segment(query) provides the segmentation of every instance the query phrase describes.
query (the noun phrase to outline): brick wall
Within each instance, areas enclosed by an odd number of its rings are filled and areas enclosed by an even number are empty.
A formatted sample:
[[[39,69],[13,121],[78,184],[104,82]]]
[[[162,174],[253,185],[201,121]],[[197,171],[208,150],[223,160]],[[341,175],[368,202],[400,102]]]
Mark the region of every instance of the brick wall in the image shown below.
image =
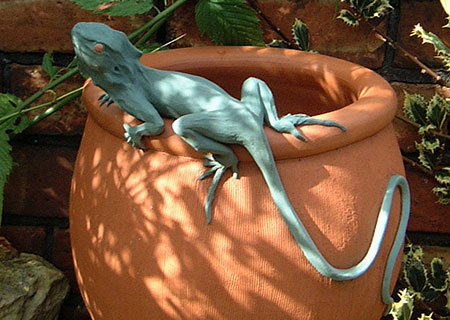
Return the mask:
[[[81,319],[86,316],[81,312],[75,313],[79,303],[71,258],[68,216],[68,199],[73,168],[86,114],[82,105],[77,100],[50,118],[35,126],[13,141],[13,156],[18,165],[11,175],[5,190],[4,221],[0,234],[6,236],[19,251],[39,254],[64,271],[72,282],[73,292],[72,299],[66,304],[63,319]],[[54,51],[56,63],[65,65],[72,57],[70,34],[71,27],[78,21],[100,21],[127,32],[146,22],[144,17],[110,18],[91,14],[77,7],[68,0],[1,0],[0,5],[0,60],[0,91],[12,93],[24,98],[43,87],[48,80],[39,65],[44,51]],[[367,27],[352,29],[339,20],[334,20],[334,0],[311,1],[303,0],[260,0],[256,4],[263,14],[287,37],[291,37],[290,29],[295,17],[302,19],[310,29],[312,50],[352,61],[376,70],[390,81],[398,92],[401,100],[402,88],[412,92],[420,92],[429,96],[434,93],[435,85],[406,59],[387,46]],[[421,57],[426,57],[425,61],[435,66],[434,54],[430,46],[421,46],[419,39],[408,37],[415,24],[420,21],[424,28],[441,36],[445,42],[450,42],[450,30],[441,28],[446,22],[445,15],[437,0],[407,1],[393,0],[395,11],[388,17],[377,21],[377,25],[413,53]],[[413,187],[413,218],[410,224],[410,231],[450,232],[448,209],[437,205],[430,191],[433,185],[432,179],[408,166],[408,177]],[[182,33],[188,33],[176,46],[211,45],[210,41],[200,35],[195,27],[193,9],[196,2],[192,1],[175,14],[173,21],[167,25],[166,39]],[[397,120],[396,125],[402,150],[406,152],[414,151],[414,132]],[[81,86],[83,79],[76,77],[57,90],[63,92]],[[268,42],[279,36],[264,21],[265,37]],[[449,243],[448,238],[440,236],[440,243]],[[415,185],[428,187],[425,192]]]

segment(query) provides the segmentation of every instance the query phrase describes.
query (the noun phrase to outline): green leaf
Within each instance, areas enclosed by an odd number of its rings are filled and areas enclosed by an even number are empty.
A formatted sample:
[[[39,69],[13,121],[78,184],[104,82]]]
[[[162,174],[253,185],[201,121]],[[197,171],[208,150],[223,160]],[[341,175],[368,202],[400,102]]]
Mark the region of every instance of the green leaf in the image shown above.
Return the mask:
[[[217,45],[248,45],[263,46],[264,42],[262,29],[258,18],[255,11],[247,6],[243,0],[200,0],[196,6],[195,11],[195,16],[198,27],[202,35],[206,33]]]
[[[406,117],[420,125],[424,127],[427,123],[427,103],[423,96],[419,94],[415,94],[411,95],[404,91],[405,98],[404,101],[403,111]]]
[[[443,27],[450,28],[450,0],[440,0],[442,6],[448,17],[446,18],[449,19],[449,22]]]
[[[389,314],[393,316],[394,320],[409,320],[411,319],[414,307],[414,296],[410,293],[409,293],[407,289],[404,289],[400,291],[398,295],[400,299],[398,302],[394,302],[390,311]]]
[[[404,272],[405,276],[405,279],[410,286],[416,292],[421,292],[424,290],[427,283],[427,271],[424,266],[421,260],[415,259],[410,259],[405,266]]]
[[[19,133],[23,128],[23,123],[26,123],[26,118],[16,113],[17,107],[22,101],[16,96],[9,94],[0,94],[0,119],[7,119],[0,122],[0,224],[3,210],[3,196],[4,186],[6,183],[9,175],[12,170],[14,163],[10,153],[12,148],[9,143],[10,133]],[[10,117],[7,116],[17,114],[17,115]]]
[[[436,180],[441,184],[448,185],[450,186],[450,167],[444,167],[444,168],[436,172],[435,175]]]
[[[337,18],[342,20],[347,24],[353,27],[355,27],[359,25],[359,22],[357,18],[349,11],[345,9],[342,9],[340,12],[339,16]]]
[[[414,28],[411,33],[411,36],[417,36],[422,39],[422,41],[425,45],[425,43],[432,44],[434,47],[435,51],[440,59],[444,61],[447,65],[450,55],[450,50],[441,40],[438,36],[431,32],[428,32],[424,30],[420,24],[416,24]]]
[[[430,285],[434,290],[442,292],[447,289],[446,274],[447,276],[446,272],[443,267],[443,263],[441,259],[437,258],[434,258],[431,263],[431,276],[429,281]]]
[[[309,31],[307,25],[302,22],[301,20],[296,18],[293,26],[292,27],[293,39],[294,37],[295,42],[299,48],[303,51],[309,51],[310,37]]]
[[[59,68],[53,65],[53,54],[52,52],[48,52],[44,54],[44,55],[42,63],[42,67],[45,73],[51,78],[52,78],[59,72]]]
[[[145,14],[153,8],[153,0],[118,0],[114,1],[108,0],[70,0],[78,5],[87,10],[92,11],[96,14],[105,14],[109,16],[123,16]]]
[[[441,205],[446,205],[450,204],[450,187],[448,186],[438,186],[440,187],[436,187],[432,190],[435,195],[439,197],[438,203],[443,204]]]
[[[422,314],[420,318],[416,319],[419,320],[433,320],[432,315],[434,313],[432,313],[429,315]]]
[[[442,130],[442,127],[446,119],[447,114],[449,109],[449,105],[446,99],[436,93],[429,103],[427,109],[427,117],[431,124],[433,124],[438,130]]]
[[[289,44],[286,41],[282,40],[272,40],[272,41],[269,45],[269,47],[276,48],[285,48],[285,49],[289,48]]]
[[[363,17],[367,19],[376,18],[380,17],[390,10],[393,9],[388,0],[376,0],[374,1],[364,1],[365,3],[370,2],[364,8],[361,13]]]

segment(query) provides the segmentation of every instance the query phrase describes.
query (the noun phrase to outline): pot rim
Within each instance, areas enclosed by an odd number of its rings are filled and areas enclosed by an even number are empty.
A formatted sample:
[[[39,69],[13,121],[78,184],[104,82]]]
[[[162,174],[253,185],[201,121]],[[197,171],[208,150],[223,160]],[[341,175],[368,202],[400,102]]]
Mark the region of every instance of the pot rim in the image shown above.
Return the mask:
[[[141,62],[149,67],[168,70],[181,70],[194,64],[200,68],[205,67],[213,63],[220,67],[236,67],[236,64],[257,66],[272,69],[289,63],[289,72],[310,72],[321,79],[326,85],[338,82],[345,85],[355,98],[353,102],[339,109],[314,116],[313,118],[337,121],[348,129],[345,133],[338,128],[318,126],[306,126],[298,127],[301,133],[308,138],[308,142],[303,142],[288,134],[281,134],[265,126],[265,131],[276,160],[304,157],[337,149],[372,136],[390,124],[395,115],[397,107],[397,96],[387,81],[370,69],[336,58],[287,49],[248,47],[190,47],[143,55]],[[90,116],[104,129],[116,137],[123,138],[123,122],[133,125],[140,124],[138,120],[127,114],[114,104],[109,107],[99,107],[98,97],[104,92],[93,84],[90,78],[85,84],[83,91],[83,101]],[[203,154],[197,152],[183,141],[172,131],[172,119],[164,119],[165,129],[161,135],[143,138],[148,150],[160,151],[182,156],[203,158]],[[251,157],[243,147],[233,145],[232,148],[241,161],[252,161]]]

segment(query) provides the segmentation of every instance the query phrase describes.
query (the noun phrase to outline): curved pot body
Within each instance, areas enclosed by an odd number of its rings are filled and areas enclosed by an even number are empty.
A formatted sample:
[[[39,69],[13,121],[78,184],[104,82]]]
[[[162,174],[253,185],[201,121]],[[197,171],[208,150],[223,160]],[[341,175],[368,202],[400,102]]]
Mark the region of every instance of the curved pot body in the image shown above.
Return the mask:
[[[379,253],[371,268],[356,280],[339,282],[321,276],[308,262],[278,213],[260,171],[243,147],[233,147],[239,159],[240,179],[233,179],[229,172],[218,187],[212,210],[212,224],[206,224],[204,206],[210,179],[199,181],[198,177],[203,173],[203,155],[194,151],[173,133],[170,119],[163,134],[146,140],[148,150],[144,152],[128,146],[123,137],[122,124],[137,122],[114,105],[99,108],[97,98],[103,92],[87,81],[83,96],[89,115],[76,165],[72,188],[70,214],[72,245],[79,286],[93,319],[359,319],[379,319],[385,308],[380,296],[386,262],[399,223],[401,197],[396,193],[388,228]],[[380,207],[390,176],[404,174],[397,142],[390,123],[396,111],[395,94],[383,79],[368,69],[333,58],[282,49],[232,48],[210,47],[181,49],[144,56],[141,62],[152,67],[198,74],[216,82],[238,98],[242,81],[251,76],[263,79],[273,91],[280,115],[288,113],[304,113],[343,124],[347,131],[319,126],[306,126],[298,129],[310,140],[306,144],[289,135],[265,129],[273,151],[279,173],[291,203],[322,254],[334,267],[347,268],[359,263],[369,246]],[[400,269],[397,261],[391,288]]]

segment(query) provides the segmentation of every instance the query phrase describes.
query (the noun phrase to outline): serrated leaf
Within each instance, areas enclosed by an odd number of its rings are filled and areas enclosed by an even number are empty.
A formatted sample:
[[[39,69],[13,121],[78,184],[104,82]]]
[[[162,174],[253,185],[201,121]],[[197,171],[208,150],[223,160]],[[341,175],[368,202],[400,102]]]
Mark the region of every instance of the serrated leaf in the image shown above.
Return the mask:
[[[345,9],[342,9],[340,12],[339,16],[337,18],[342,20],[347,24],[353,27],[355,27],[359,25],[359,22],[357,18],[349,11]]]
[[[404,91],[405,98],[404,100],[403,111],[406,117],[420,125],[424,127],[427,123],[427,103],[424,97],[419,94],[410,94]]]
[[[411,259],[407,261],[407,262],[404,268],[404,273],[405,279],[410,286],[416,292],[421,292],[424,290],[427,283],[427,271],[424,265],[421,260],[417,259]]]
[[[432,190],[435,195],[439,197],[438,202],[439,203],[443,205],[447,205],[450,204],[450,187],[448,186],[439,186],[441,187],[436,187]]]
[[[52,78],[58,73],[59,69],[59,68],[53,65],[53,54],[52,52],[48,52],[44,54],[44,55],[42,63],[42,67],[45,73],[51,78]]]
[[[438,56],[438,58],[440,58],[445,61],[449,56],[450,58],[450,50],[441,40],[438,36],[431,32],[428,32],[424,30],[420,24],[416,24],[414,28],[411,33],[411,36],[417,36],[422,39],[422,41],[425,45],[425,43],[432,44]]]
[[[447,287],[446,276],[446,272],[443,267],[443,263],[441,259],[437,258],[433,258],[431,262],[431,276],[429,280],[430,285],[432,289],[438,291],[443,292]]]
[[[197,4],[195,10],[195,18],[199,29],[202,35],[206,33],[217,45],[248,45],[263,46],[264,42],[262,29],[258,18],[255,11],[247,6],[243,0],[200,0]]]
[[[404,289],[400,291],[398,295],[400,299],[398,302],[394,302],[390,311],[389,314],[393,316],[394,320],[409,320],[411,319],[414,307],[414,297],[413,295],[409,293],[407,289]]]
[[[441,130],[446,118],[449,107],[447,100],[438,94],[435,94],[433,98],[430,101],[427,108],[427,119],[439,130]]]
[[[450,167],[446,167],[436,172],[435,175],[436,180],[441,184],[448,185],[450,186]]]
[[[432,313],[429,315],[422,314],[420,318],[417,319],[419,320],[433,320],[432,315],[434,314]]]
[[[118,0],[114,1],[108,0],[70,0],[78,5],[87,10],[92,11],[96,14],[105,14],[109,16],[123,16],[144,14],[150,11],[153,7],[153,0]]]
[[[269,47],[276,48],[281,48],[285,49],[289,48],[289,45],[286,41],[282,40],[272,40],[272,41],[269,45]]]
[[[364,1],[365,3],[369,2],[362,11],[362,16],[366,18],[367,19],[377,18],[382,16],[383,15],[388,11],[392,9],[392,6],[390,5],[388,0],[378,0],[374,1]]]
[[[450,0],[440,0],[442,6],[447,15],[450,16]]]
[[[310,39],[309,31],[307,25],[302,22],[301,20],[296,18],[294,23],[292,27],[292,32],[294,40],[298,47],[303,51],[309,51],[309,47]]]
[[[5,131],[0,131],[0,226],[1,224],[3,209],[3,203],[4,197],[3,195],[4,191],[4,187],[7,181],[9,175],[12,170],[14,163],[11,154],[10,154],[12,149],[9,143],[9,136]]]

